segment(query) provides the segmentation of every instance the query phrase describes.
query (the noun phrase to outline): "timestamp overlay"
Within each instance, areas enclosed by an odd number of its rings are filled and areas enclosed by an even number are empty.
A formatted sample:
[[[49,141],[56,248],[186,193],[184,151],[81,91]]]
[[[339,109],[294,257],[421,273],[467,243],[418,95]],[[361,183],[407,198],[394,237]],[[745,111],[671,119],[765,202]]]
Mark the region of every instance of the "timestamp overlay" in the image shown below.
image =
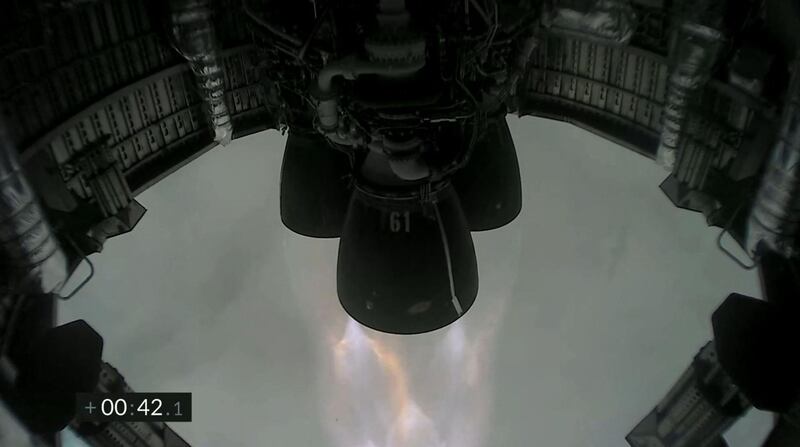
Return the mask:
[[[79,393],[76,400],[77,410],[76,417],[77,421],[96,422],[116,421],[137,422],[190,422],[192,413],[192,398],[191,393]]]

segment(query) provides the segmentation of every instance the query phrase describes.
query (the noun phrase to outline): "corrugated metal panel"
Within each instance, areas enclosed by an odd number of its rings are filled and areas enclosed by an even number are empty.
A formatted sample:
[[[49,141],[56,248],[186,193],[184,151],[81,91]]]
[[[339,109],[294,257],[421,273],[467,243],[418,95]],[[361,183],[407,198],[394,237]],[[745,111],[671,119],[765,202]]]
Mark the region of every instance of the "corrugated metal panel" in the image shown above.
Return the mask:
[[[570,102],[594,109],[598,115],[608,114],[609,120],[590,118],[596,123],[614,123],[614,130],[608,130],[616,135],[625,122],[657,132],[661,125],[662,104],[664,99],[667,68],[665,58],[642,50],[560,37],[548,36],[532,56],[527,88],[533,94],[544,94],[560,101]],[[537,107],[534,100],[522,99],[529,108],[528,112],[536,114]],[[581,111],[579,116],[588,118],[594,116]],[[636,141],[651,141],[647,138],[636,137]],[[550,110],[551,105],[546,105],[544,110]],[[594,124],[586,123],[590,128]]]
[[[35,109],[44,104],[49,105],[48,110],[35,114],[35,119],[25,119],[15,132],[15,143],[29,144],[47,130],[95,101],[128,84],[134,80],[178,62],[177,55],[163,44],[153,31],[148,20],[143,2],[118,2],[100,1],[54,14],[48,18],[52,26],[44,47],[3,59],[0,63],[0,95],[16,94],[15,104],[18,109]],[[40,116],[42,122],[35,122]]]

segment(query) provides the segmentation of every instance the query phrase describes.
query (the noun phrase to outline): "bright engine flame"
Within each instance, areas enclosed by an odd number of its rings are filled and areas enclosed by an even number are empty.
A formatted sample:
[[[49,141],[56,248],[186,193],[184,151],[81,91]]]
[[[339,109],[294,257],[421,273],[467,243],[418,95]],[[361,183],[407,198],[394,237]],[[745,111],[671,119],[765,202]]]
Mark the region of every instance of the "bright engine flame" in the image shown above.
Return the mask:
[[[388,335],[365,328],[347,316],[340,307],[335,292],[335,245],[322,246],[318,240],[288,239],[285,252],[295,295],[305,311],[310,330],[319,342],[318,381],[322,423],[336,447],[484,447],[491,415],[493,346],[505,305],[514,283],[519,252],[518,233],[512,233],[507,243],[493,244],[492,251],[505,254],[504,261],[493,263],[497,268],[481,270],[481,292],[472,310],[454,324],[429,334],[410,336]]]

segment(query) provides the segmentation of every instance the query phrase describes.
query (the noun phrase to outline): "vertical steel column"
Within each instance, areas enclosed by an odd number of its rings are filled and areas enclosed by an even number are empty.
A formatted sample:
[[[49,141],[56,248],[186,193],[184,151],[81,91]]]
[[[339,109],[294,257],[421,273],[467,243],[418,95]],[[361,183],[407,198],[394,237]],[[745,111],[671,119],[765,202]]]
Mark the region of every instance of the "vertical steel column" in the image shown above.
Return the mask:
[[[52,230],[38,201],[37,196],[20,167],[17,158],[17,149],[12,143],[3,125],[0,123],[0,274],[5,275],[7,284],[1,284],[15,293],[28,293],[35,294],[56,292],[64,285],[69,275],[67,258]]]
[[[687,115],[692,101],[710,79],[712,69],[724,39],[722,33],[717,29],[691,22],[685,22],[678,31],[677,42],[671,56],[671,70],[663,115],[663,124],[656,159],[658,164],[669,170],[673,170],[679,156],[680,140],[685,131]]]
[[[746,248],[751,255],[755,255],[759,242],[763,241],[768,248],[786,257],[796,254],[795,248],[797,231],[800,224],[800,56],[791,67],[793,71],[782,115],[781,125],[777,141],[768,159],[757,195],[752,207],[747,226],[746,241]]]
[[[212,13],[208,0],[174,0],[170,2],[171,9],[172,33],[176,43],[176,48],[189,63],[201,92],[202,98],[206,105],[205,112],[214,133],[214,140],[223,145],[227,144],[232,140],[233,132],[231,118],[225,100],[223,69],[218,56],[219,46],[211,17]]]

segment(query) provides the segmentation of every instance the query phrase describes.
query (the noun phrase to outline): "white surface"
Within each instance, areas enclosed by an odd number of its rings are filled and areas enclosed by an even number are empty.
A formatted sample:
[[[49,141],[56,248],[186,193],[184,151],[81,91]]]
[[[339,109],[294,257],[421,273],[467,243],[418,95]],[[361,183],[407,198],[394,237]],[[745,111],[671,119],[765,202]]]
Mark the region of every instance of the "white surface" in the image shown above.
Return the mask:
[[[335,297],[336,240],[315,240],[298,237],[282,227],[278,213],[278,184],[284,138],[274,132],[254,135],[208,153],[138,197],[149,210],[136,231],[109,241],[103,253],[94,257],[98,274],[80,295],[61,307],[62,321],[84,318],[105,337],[105,359],[119,368],[137,391],[191,391],[194,395],[194,422],[172,426],[195,446],[471,447],[562,446],[623,446],[627,432],[656,404],[711,335],[709,315],[730,291],[759,296],[755,274],[739,269],[714,247],[717,230],[707,228],[701,215],[675,208],[657,187],[667,173],[647,159],[566,124],[537,119],[509,117],[517,145],[524,183],[524,209],[517,221],[500,230],[474,235],[481,280],[478,301],[463,319],[444,330],[421,336],[402,337],[382,335],[348,322]],[[754,447],[766,428],[766,415],[756,413],[738,428],[732,447]]]
[[[0,402],[0,446],[30,447],[34,447],[27,432],[7,407],[4,403]]]

